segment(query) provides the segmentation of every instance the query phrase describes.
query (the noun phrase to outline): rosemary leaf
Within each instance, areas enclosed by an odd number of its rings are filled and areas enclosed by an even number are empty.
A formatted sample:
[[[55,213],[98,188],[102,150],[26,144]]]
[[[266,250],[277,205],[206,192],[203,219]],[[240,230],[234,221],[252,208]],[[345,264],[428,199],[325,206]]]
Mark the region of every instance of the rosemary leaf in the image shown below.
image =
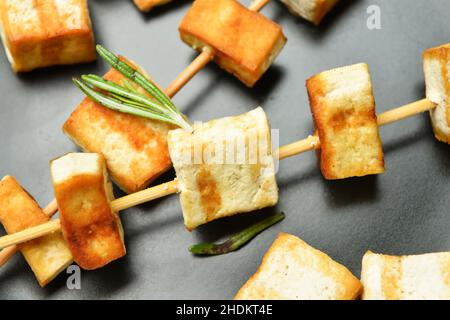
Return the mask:
[[[78,87],[88,96],[96,102],[110,109],[133,115],[137,116],[171,123],[175,125],[182,126],[182,124],[166,115],[154,112],[147,108],[141,107],[134,105],[130,105],[114,98],[101,93],[89,87],[88,85],[77,79],[73,79],[73,81],[77,87]]]
[[[91,85],[98,88],[106,91],[109,93],[113,93],[120,96],[127,98],[145,106],[156,109],[159,113],[168,114],[171,112],[167,109],[162,107],[143,95],[134,93],[123,87],[113,82],[104,79],[96,75],[84,75],[80,78],[84,81],[83,82]]]
[[[226,241],[220,244],[206,243],[199,244],[191,246],[189,249],[190,252],[199,255],[219,255],[228,253],[237,250],[248,242],[258,234],[264,230],[284,219],[284,213],[277,213],[251,226],[236,234]]]
[[[142,74],[129,65],[125,62],[119,59],[119,57],[102,46],[98,44],[96,47],[97,51],[101,57],[105,59],[110,65],[121,73],[126,77],[133,81],[139,85],[157,99],[161,103],[173,111],[179,113],[178,109],[174,105],[164,92],[161,91],[153,82],[149,80]]]
[[[194,131],[192,127],[184,116],[175,106],[167,95],[159,89],[156,85],[137,70],[111,52],[97,44],[97,51],[111,66],[125,76],[124,85],[120,85],[102,78],[96,75],[82,75],[81,80],[73,79],[74,83],[88,96],[102,105],[117,111],[166,122],[176,125],[191,132]],[[146,91],[150,95],[146,95],[137,90],[136,85]]]

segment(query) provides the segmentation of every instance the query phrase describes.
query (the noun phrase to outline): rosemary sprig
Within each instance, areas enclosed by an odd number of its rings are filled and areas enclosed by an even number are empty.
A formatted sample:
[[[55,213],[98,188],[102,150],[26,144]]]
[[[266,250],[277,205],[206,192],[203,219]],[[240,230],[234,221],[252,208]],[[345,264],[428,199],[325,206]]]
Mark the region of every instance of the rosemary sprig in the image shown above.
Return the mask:
[[[244,245],[258,234],[264,230],[284,219],[285,215],[282,213],[277,213],[247,228],[236,234],[226,241],[220,244],[205,243],[194,245],[189,248],[189,251],[197,255],[219,255],[228,253],[237,250]]]
[[[82,90],[85,94],[96,102],[108,108],[125,113],[170,123],[176,125],[189,131],[193,130],[191,126],[172,102],[169,97],[141,73],[109,51],[101,46],[97,44],[97,51],[111,66],[123,74],[129,80],[125,79],[124,86],[119,85],[111,81],[106,80],[96,75],[82,75],[80,79],[72,79],[76,86]],[[149,97],[139,92],[132,83],[133,82],[145,90],[152,97]]]

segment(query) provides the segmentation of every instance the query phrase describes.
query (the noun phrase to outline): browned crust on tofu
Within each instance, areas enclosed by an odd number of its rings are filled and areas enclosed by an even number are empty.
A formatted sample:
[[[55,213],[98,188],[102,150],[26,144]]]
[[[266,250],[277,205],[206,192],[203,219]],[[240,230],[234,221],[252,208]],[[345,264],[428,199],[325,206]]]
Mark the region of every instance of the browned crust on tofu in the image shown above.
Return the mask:
[[[215,215],[220,208],[222,203],[222,200],[218,188],[217,184],[214,178],[211,173],[207,170],[206,166],[200,168],[196,178],[197,184],[201,199],[200,200],[204,211],[207,216],[207,222],[211,221],[215,219]]]
[[[49,217],[44,214],[39,206],[27,191],[23,189],[14,177],[6,176],[0,182],[0,204],[0,221],[8,233],[15,233],[30,227],[32,227],[49,221]],[[4,208],[13,203],[22,209],[15,214],[11,214]]]
[[[214,59],[220,67],[233,74],[249,87],[253,86],[267,69],[276,56],[280,52],[287,40],[280,26],[257,12],[253,12],[234,0],[196,0],[182,21],[179,27],[180,36],[183,41],[198,50],[202,50],[206,46],[213,48],[215,52]]]
[[[150,10],[156,6],[159,6],[167,3],[173,1],[171,0],[133,0],[134,4],[137,6],[140,11],[145,12],[149,12]]]
[[[14,71],[19,72],[25,72],[38,68],[56,65],[74,64],[94,61],[96,59],[95,44],[90,17],[86,0],[78,0],[81,11],[80,19],[82,19],[80,28],[69,28],[63,24],[68,19],[70,19],[68,15],[59,15],[55,3],[49,0],[34,0],[34,6],[38,19],[38,24],[31,29],[27,28],[23,23],[21,27],[11,25],[8,15],[9,10],[13,10],[7,4],[5,0],[0,1],[0,23],[3,28],[5,37],[3,40],[10,54],[13,58],[12,66]]]
[[[0,182],[0,221],[9,235],[47,222],[51,219],[41,209],[33,198],[18,182],[14,177],[6,176]],[[19,248],[33,271],[41,287],[43,287],[51,281],[64,269],[72,262],[71,256],[60,233],[53,233],[19,245]]]
[[[450,60],[450,44],[444,45],[426,50],[423,54],[423,60],[427,59],[440,61],[441,69],[441,76],[444,81],[444,90],[450,95],[450,84],[448,70],[448,63]],[[447,135],[444,133],[433,123],[432,127],[433,127],[434,134],[437,140],[445,143],[450,144],[450,135]],[[450,128],[450,99],[446,98],[445,104],[447,105],[445,112],[447,124]]]
[[[105,157],[111,177],[122,190],[128,193],[134,193],[147,187],[152,181],[171,168],[172,163],[170,159],[167,142],[167,132],[175,127],[160,121],[147,119],[123,113],[106,108],[86,97],[75,110],[63,126],[63,132],[85,151],[99,153]],[[112,146],[107,148],[105,140],[110,138],[110,134],[102,134],[103,129],[119,135],[125,139],[125,143],[116,143]],[[124,76],[115,69],[112,69],[105,74],[104,78],[119,84],[123,84]],[[143,155],[139,157],[130,157],[132,151]],[[130,156],[123,160],[117,158]],[[129,170],[124,170],[125,165]],[[117,150],[122,151],[118,155]]]
[[[122,257],[126,254],[119,227],[117,214],[113,213],[104,188],[104,177],[100,175],[88,174],[75,176],[59,184],[55,188],[55,192],[59,207],[63,234],[77,264],[84,269],[91,270],[100,268],[112,261]]]
[[[366,175],[384,173],[384,157],[378,130],[377,117],[375,111],[375,103],[371,88],[357,93],[359,95],[363,95],[367,98],[362,102],[357,97],[353,102],[351,95],[347,94],[347,104],[356,103],[361,102],[365,105],[355,105],[355,107],[347,110],[345,106],[327,97],[329,87],[326,79],[324,75],[326,73],[321,73],[311,78],[306,82],[310,103],[311,110],[316,128],[321,142],[321,148],[319,153],[321,170],[325,178],[331,180]],[[335,168],[340,152],[349,153],[369,144],[377,149],[376,154],[376,158],[370,163],[365,159],[364,163],[355,164],[353,165],[339,164],[341,168]],[[338,135],[347,135],[353,140],[352,149],[348,150],[340,150],[339,143],[335,140]],[[367,137],[352,137],[353,134],[345,131],[364,127],[369,128],[372,132],[365,135]]]
[[[316,14],[313,23],[318,26],[328,12],[337,4],[338,0],[317,0],[318,2]]]

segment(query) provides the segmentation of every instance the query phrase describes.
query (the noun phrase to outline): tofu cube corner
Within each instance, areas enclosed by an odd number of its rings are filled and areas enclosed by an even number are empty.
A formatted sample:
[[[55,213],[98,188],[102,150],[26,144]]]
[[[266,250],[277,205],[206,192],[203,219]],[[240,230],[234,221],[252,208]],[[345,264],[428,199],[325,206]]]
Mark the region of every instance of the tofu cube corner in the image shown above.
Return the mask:
[[[110,203],[114,198],[111,184],[108,180],[104,158],[100,154],[90,153],[70,153],[51,162],[51,176],[60,215],[62,232],[76,263],[84,269],[89,270],[98,269],[119,258],[123,257],[126,253],[123,230],[118,214],[112,210]]]
[[[278,189],[275,177],[275,168],[272,153],[270,129],[267,118],[262,108],[257,108],[245,114],[233,117],[222,118],[205,123],[194,124],[194,133],[179,129],[170,131],[168,136],[169,150],[179,183],[181,204],[186,228],[191,230],[201,225],[220,218],[273,206],[278,202]]]
[[[6,176],[0,182],[0,221],[9,235],[13,233],[48,222],[51,219],[44,213],[36,202],[30,195],[18,182],[14,177]],[[56,232],[19,245],[19,249],[38,280],[39,284],[43,287],[53,280],[57,275],[68,267],[73,261],[72,255],[67,245],[60,232]]]
[[[311,22],[316,25],[319,25],[322,20],[328,12],[332,10],[334,6],[338,3],[338,0],[281,0],[293,14],[301,17]]]
[[[182,21],[179,27],[180,36],[183,41],[197,50],[201,51],[206,48],[214,49],[214,59],[219,66],[237,77],[247,86],[252,87],[260,78],[269,67],[281,51],[287,41],[280,26],[257,12],[251,11],[235,0],[196,0]]]
[[[307,88],[309,96],[311,110],[316,128],[320,139],[321,147],[319,152],[321,171],[325,178],[331,180],[384,173],[384,158],[375,109],[375,102],[369,70],[366,64],[363,63],[323,72],[307,80]]]
[[[173,0],[133,0],[134,3],[139,10],[143,12],[148,12],[152,9],[157,6],[163,5],[172,1]]]
[[[0,32],[7,56],[15,72],[26,72],[39,68],[57,65],[63,65],[90,62],[96,59],[95,45],[91,22],[89,15],[87,0],[69,0],[65,1],[49,0],[44,1],[22,0],[0,0]]]
[[[359,298],[363,287],[360,282],[347,268],[333,260],[326,254],[312,247],[299,238],[282,232],[276,239],[264,257],[258,270],[245,284],[238,292],[234,299],[239,300],[353,300]]]
[[[447,44],[426,50],[423,55],[423,63],[426,86],[426,97],[438,105],[435,109],[430,111],[432,125],[436,139],[445,143],[450,144],[450,44]]]
[[[362,263],[361,280],[364,287],[363,300],[450,300],[450,252],[431,253],[418,255],[402,256],[394,256],[379,254],[369,251],[364,255]]]

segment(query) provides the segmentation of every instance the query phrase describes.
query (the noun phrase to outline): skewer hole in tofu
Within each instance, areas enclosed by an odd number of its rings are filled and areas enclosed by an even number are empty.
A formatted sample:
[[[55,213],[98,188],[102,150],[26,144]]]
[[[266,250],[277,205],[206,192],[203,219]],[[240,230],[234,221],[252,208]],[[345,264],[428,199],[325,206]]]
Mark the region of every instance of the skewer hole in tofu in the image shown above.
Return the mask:
[[[110,203],[113,199],[112,185],[108,180],[104,158],[100,154],[90,153],[70,153],[51,162],[51,173],[55,194],[59,208],[62,232],[76,263],[81,267],[88,270],[100,268],[112,261],[124,256],[126,252],[124,242],[123,229],[117,213],[112,211]]]
[[[56,65],[63,65],[90,62],[96,59],[94,39],[91,22],[89,15],[87,0],[68,0],[64,1],[54,0],[0,0],[0,27],[2,39],[7,55],[14,71],[19,72],[26,72],[38,68]]]
[[[367,64],[362,63],[354,65],[335,69],[323,72],[307,80],[307,88],[314,121],[320,139],[321,147],[319,152],[321,171],[325,178],[330,180],[384,173],[384,158],[375,109],[375,101],[373,95],[372,84]]]
[[[214,59],[220,67],[236,76],[247,86],[252,87],[267,70],[283,48],[287,40],[280,26],[257,12],[253,12],[235,0],[196,0],[180,24],[179,29],[181,39],[196,50],[201,51],[207,48],[212,48],[214,52]]]
[[[43,212],[39,206],[26,190],[22,188],[15,178],[10,176],[5,176],[0,182],[0,221],[9,235],[13,233],[48,222],[51,219]],[[72,255],[61,233],[57,232],[39,238],[19,245],[19,249],[38,280],[39,284],[43,287],[53,280],[57,275],[68,267],[73,261]]]
[[[205,123],[194,123],[194,133],[181,129],[170,131],[168,135],[169,151],[176,173],[181,194],[180,199],[186,228],[190,230],[213,220],[276,205],[278,201],[278,189],[275,178],[275,168],[272,151],[270,126],[264,111],[259,107],[245,114],[233,117],[222,118]]]
[[[426,50],[423,55],[423,62],[426,86],[426,97],[438,105],[435,109],[430,111],[431,120],[436,139],[445,143],[450,144],[450,44],[447,44]]]

